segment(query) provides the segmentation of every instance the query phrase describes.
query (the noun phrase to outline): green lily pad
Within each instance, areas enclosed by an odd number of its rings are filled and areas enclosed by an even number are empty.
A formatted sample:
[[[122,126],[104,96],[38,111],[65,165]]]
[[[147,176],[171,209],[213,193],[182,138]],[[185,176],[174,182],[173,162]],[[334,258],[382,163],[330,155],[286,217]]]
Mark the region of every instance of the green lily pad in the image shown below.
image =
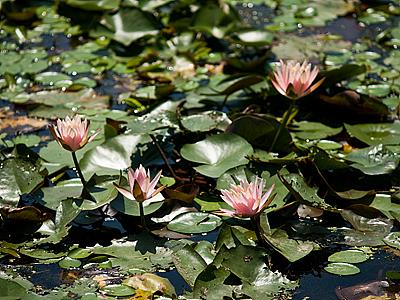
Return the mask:
[[[171,221],[167,226],[168,229],[174,231],[182,233],[190,233],[194,234],[199,233],[209,232],[215,229],[222,224],[221,219],[217,216],[211,214],[200,212],[190,212],[185,214],[180,215]]]
[[[290,239],[285,231],[280,229],[274,229],[268,234],[264,234],[265,239],[267,240],[270,245],[287,259],[291,262],[294,262],[303,258],[312,252],[317,245],[313,242],[309,241],[305,241]]]
[[[361,124],[353,125],[345,124],[345,128],[350,135],[355,137],[361,141],[369,145],[376,145],[380,144],[391,145],[398,145],[400,142],[400,123],[372,123],[370,124]]]
[[[128,46],[134,41],[143,37],[148,36],[153,36],[158,33],[159,25],[157,21],[152,14],[143,11],[137,8],[121,8],[117,13],[105,15],[103,19],[102,24],[113,32],[112,38],[126,46]]]
[[[100,290],[107,295],[112,296],[121,297],[125,297],[134,295],[136,291],[135,289],[129,286],[122,284],[109,284],[111,285],[107,285]]]
[[[337,262],[333,263],[329,263],[325,268],[324,266],[324,270],[330,273],[337,275],[354,275],[359,273],[360,271],[360,269],[358,267],[348,263],[340,263]]]
[[[310,140],[318,139],[322,139],[327,137],[336,135],[342,131],[342,127],[337,128],[333,128],[325,125],[321,123],[315,122],[301,121],[303,122],[298,122],[294,124],[293,128],[295,132],[296,137],[305,140],[309,139]]]
[[[354,151],[348,154],[345,159],[354,163],[351,166],[359,170],[368,175],[377,175],[390,173],[394,171],[397,167],[400,161],[400,155],[391,151],[386,147],[380,144],[366,148]]]
[[[194,168],[200,173],[207,176],[215,178],[220,176],[229,169],[237,166],[246,164],[248,161],[246,157],[252,154],[253,150],[249,143],[238,135],[223,133],[225,134],[214,135],[194,144],[187,144],[182,147],[181,152],[182,157],[187,160],[204,164]]]
[[[28,159],[26,159],[22,158],[12,158],[0,161],[0,202],[2,206],[11,206],[16,207],[22,194],[30,193],[32,191],[43,182],[44,178],[42,173],[40,170],[40,162],[36,163]]]
[[[118,211],[124,214],[134,216],[140,216],[140,210],[138,201],[133,201],[122,196],[114,200],[111,204],[112,207]],[[164,203],[161,194],[157,194],[151,201],[144,201],[143,204],[144,211],[144,215],[149,215],[161,208]]]
[[[68,257],[75,259],[79,259],[86,258],[92,254],[92,252],[88,249],[81,248],[77,248],[72,250],[68,253]]]
[[[222,113],[214,111],[209,111],[201,114],[192,115],[184,117],[182,117],[181,122],[182,126],[186,129],[193,132],[202,132],[209,131],[216,128],[224,130],[228,126],[230,122],[229,118],[227,117],[225,113]]]
[[[199,253],[194,250],[191,245],[187,245],[181,249],[173,254],[173,259],[175,266],[180,274],[185,280],[189,285],[193,287],[196,279],[201,272],[206,268],[207,264],[204,260]]]
[[[231,125],[227,128],[227,132],[235,133],[245,139],[256,148],[258,148],[269,151],[272,142],[281,125],[276,119],[267,116],[247,115],[239,117],[233,121]],[[290,152],[290,146],[292,139],[290,134],[287,128],[282,128],[274,147],[272,150],[276,152],[282,152],[286,153]]]
[[[400,232],[392,232],[383,239],[384,242],[388,245],[394,248],[400,249]]]
[[[119,175],[120,170],[124,170],[131,166],[131,156],[137,149],[137,144],[144,143],[150,139],[148,136],[140,135],[120,135],[109,139],[102,144],[86,152],[80,162],[80,164],[82,171],[87,178],[95,173],[98,175]]]
[[[61,83],[65,81],[69,81],[71,78],[71,77],[65,74],[54,72],[45,72],[36,75],[35,78],[36,81],[47,85],[57,85],[57,83]]]
[[[326,210],[336,210],[332,206],[326,203],[317,193],[317,188],[308,186],[306,182],[304,177],[298,174],[294,173],[289,174],[284,174],[280,175],[281,179],[290,192],[294,195],[297,200],[310,206],[311,206]]]
[[[352,264],[361,263],[369,259],[369,255],[364,252],[360,250],[352,249],[349,250],[346,250],[334,253],[328,257],[328,261],[334,263],[348,263]]]
[[[81,263],[81,261],[77,259],[69,257],[66,257],[58,262],[59,266],[64,269],[76,268],[80,267]]]
[[[120,0],[100,0],[102,1],[94,0],[66,0],[65,2],[70,6],[85,10],[96,11],[110,10],[117,9],[119,8]]]

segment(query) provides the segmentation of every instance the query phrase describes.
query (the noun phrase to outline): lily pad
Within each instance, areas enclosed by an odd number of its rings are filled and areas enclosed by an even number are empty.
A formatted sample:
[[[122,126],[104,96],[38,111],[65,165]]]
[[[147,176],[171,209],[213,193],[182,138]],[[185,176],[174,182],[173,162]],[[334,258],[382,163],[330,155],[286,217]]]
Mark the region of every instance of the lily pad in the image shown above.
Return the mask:
[[[324,266],[324,270],[330,273],[337,275],[344,275],[342,276],[349,275],[354,275],[360,272],[360,270],[358,267],[348,263],[342,263],[337,262],[333,263],[329,263],[325,268]]]
[[[322,139],[327,137],[336,135],[342,131],[341,127],[337,128],[333,128],[325,125],[321,123],[315,122],[301,121],[303,122],[299,122],[295,123],[293,129],[295,130],[295,134],[298,138],[306,140]]]
[[[138,201],[133,201],[122,196],[114,200],[111,204],[112,207],[121,213],[133,216],[140,216],[140,210]],[[144,201],[143,204],[144,211],[144,215],[149,215],[161,208],[163,204],[163,198],[161,194],[158,194],[150,200]]]
[[[350,135],[355,137],[368,145],[376,145],[380,144],[391,145],[398,145],[400,142],[400,123],[373,123],[369,124],[363,124],[353,125],[345,124],[346,129]]]
[[[215,229],[222,224],[221,219],[217,216],[211,214],[200,212],[190,212],[185,214],[180,215],[171,221],[167,226],[168,229],[174,231],[182,233],[190,233],[194,234],[199,233],[209,232]]]
[[[187,144],[182,147],[181,154],[186,160],[204,164],[194,168],[200,173],[207,176],[215,178],[220,176],[229,169],[237,166],[246,164],[248,161],[246,157],[252,154],[253,150],[250,144],[244,139],[237,135],[225,133],[224,134],[212,135],[205,139],[194,144]]]
[[[109,139],[102,144],[86,152],[80,162],[81,168],[86,177],[89,177],[95,173],[98,175],[119,175],[120,170],[124,170],[131,166],[131,155],[135,152],[138,145],[151,139],[147,136],[139,135],[120,135]]]
[[[349,250],[346,250],[334,253],[328,257],[328,261],[334,263],[348,263],[352,264],[361,263],[369,259],[369,255],[364,252],[360,250],[352,249]]]
[[[102,24],[113,32],[112,38],[126,46],[128,46],[134,41],[143,37],[148,36],[153,36],[157,34],[160,26],[157,21],[152,14],[143,11],[137,8],[121,8],[117,13],[111,14],[106,15],[102,20]]]
[[[400,160],[400,156],[395,153],[391,151],[386,147],[381,144],[359,150],[353,151],[346,156],[345,159],[354,163],[351,166],[359,170],[368,175],[377,175],[390,173],[394,171],[397,167]]]

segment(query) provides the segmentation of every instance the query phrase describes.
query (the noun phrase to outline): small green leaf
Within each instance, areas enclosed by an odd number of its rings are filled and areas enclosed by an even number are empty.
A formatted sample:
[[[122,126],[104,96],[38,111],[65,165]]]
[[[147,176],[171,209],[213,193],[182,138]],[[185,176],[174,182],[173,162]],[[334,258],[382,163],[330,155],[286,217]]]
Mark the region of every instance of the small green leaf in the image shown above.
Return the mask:
[[[347,263],[330,263],[323,269],[326,271],[333,274],[338,275],[354,275],[360,272],[360,269],[357,267],[351,264]]]
[[[334,253],[328,257],[328,261],[334,263],[348,263],[352,264],[361,263],[369,259],[369,255],[364,252],[360,250],[352,249],[349,250],[346,250]]]
[[[184,214],[180,215],[171,221],[167,226],[168,229],[174,231],[182,233],[193,233],[191,234],[209,232],[221,225],[221,219],[217,216],[211,214],[200,212],[191,212]]]
[[[106,286],[101,289],[102,292],[109,296],[124,297],[131,296],[135,294],[135,289],[126,285],[122,284],[111,284]]]
[[[66,257],[60,261],[59,262],[59,266],[64,269],[76,268],[80,266],[81,265],[81,261],[80,260],[69,257]]]

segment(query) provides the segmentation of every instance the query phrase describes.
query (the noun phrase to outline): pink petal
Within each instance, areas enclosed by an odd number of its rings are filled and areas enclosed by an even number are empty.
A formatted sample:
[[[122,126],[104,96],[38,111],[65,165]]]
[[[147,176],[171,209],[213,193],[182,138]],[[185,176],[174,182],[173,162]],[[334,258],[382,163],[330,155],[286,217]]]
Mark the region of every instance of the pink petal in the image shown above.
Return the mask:
[[[130,192],[123,188],[115,184],[114,185],[115,187],[122,195],[131,200],[136,200],[132,194]]]
[[[128,168],[127,172],[128,174],[128,180],[130,188],[131,193],[133,196],[134,190],[135,178],[133,169],[132,168]]]

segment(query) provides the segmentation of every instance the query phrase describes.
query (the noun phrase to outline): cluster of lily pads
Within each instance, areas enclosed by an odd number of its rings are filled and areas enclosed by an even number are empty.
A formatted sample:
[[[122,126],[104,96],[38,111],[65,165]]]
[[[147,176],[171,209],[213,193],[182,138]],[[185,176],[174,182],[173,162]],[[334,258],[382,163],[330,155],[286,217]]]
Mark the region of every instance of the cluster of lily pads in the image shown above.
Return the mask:
[[[0,210],[1,217],[0,250],[1,260],[0,295],[25,299],[98,299],[120,297],[173,299],[177,297],[203,299],[274,299],[289,297],[301,284],[301,265],[308,261],[307,270],[342,275],[355,275],[370,258],[388,248],[395,256],[400,246],[399,162],[400,126],[397,121],[400,101],[399,23],[400,7],[397,1],[387,1],[374,5],[360,1],[303,1],[299,0],[265,1],[117,1],[77,0],[17,2],[0,1],[2,27],[0,34]],[[61,276],[57,285],[45,288],[46,282],[35,279],[37,264],[56,267],[48,277]],[[398,270],[395,266],[385,275],[389,285],[395,283]],[[342,22],[352,30],[335,31]],[[350,31],[357,35],[345,38]]]

